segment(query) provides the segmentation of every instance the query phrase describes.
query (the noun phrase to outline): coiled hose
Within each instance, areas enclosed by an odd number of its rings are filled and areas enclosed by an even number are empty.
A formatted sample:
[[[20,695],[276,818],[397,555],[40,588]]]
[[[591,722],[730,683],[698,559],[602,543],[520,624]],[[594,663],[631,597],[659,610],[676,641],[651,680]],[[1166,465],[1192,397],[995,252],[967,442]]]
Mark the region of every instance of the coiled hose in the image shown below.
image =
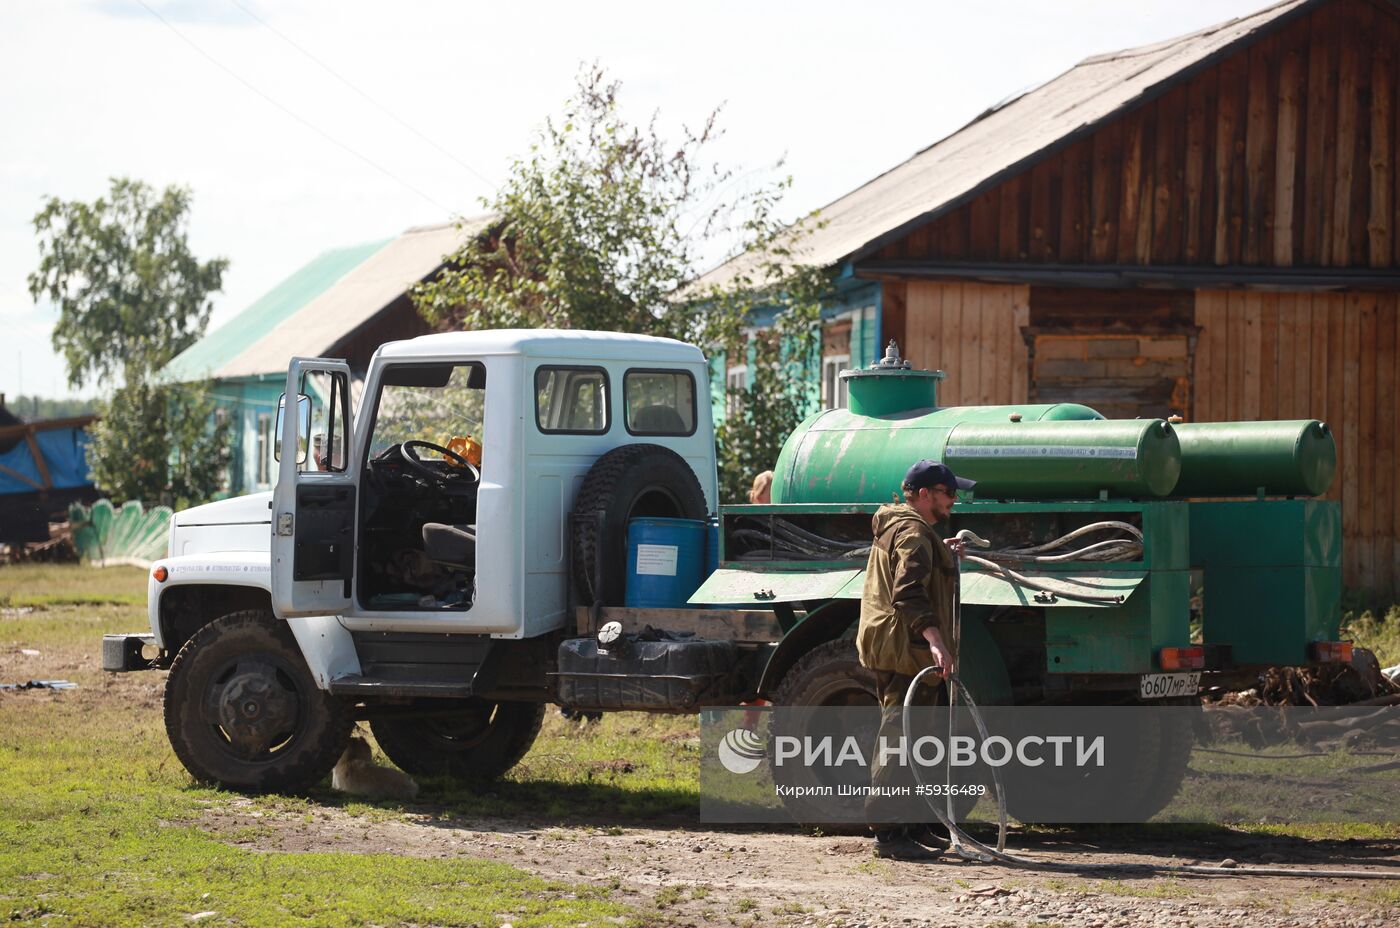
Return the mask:
[[[1009,567],[1007,563],[1026,564],[1042,564],[1076,562],[1110,562],[1142,559],[1143,537],[1139,529],[1126,522],[1107,520],[1086,525],[1045,544],[1026,547],[982,551],[980,555],[963,554],[962,559],[988,569],[991,573],[1025,588],[1076,601],[1112,604],[1122,603],[1126,596],[1077,589],[1067,580],[1051,580],[1045,577],[1031,578]],[[1066,551],[1059,551],[1080,538],[1107,531],[1126,532],[1130,538],[1116,537]],[[990,543],[969,530],[957,532],[956,539],[980,549],[990,548]]]

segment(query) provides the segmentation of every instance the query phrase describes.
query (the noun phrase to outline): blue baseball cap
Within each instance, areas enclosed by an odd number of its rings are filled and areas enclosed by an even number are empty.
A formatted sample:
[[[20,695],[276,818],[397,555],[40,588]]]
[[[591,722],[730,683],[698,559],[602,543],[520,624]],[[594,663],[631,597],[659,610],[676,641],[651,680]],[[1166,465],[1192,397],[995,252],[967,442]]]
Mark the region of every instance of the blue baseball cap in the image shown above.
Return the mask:
[[[940,485],[961,490],[973,489],[977,481],[958,477],[944,464],[925,459],[914,464],[907,472],[903,481],[903,489],[911,491]]]

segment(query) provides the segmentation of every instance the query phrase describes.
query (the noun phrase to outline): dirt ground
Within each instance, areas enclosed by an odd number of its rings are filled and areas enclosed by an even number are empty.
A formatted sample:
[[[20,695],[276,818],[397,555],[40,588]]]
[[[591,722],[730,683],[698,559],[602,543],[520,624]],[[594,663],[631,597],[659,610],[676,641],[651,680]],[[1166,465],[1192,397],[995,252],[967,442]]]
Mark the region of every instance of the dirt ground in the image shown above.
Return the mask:
[[[235,799],[208,811],[202,826],[248,848],[285,852],[346,851],[495,859],[550,877],[584,880],[611,888],[623,900],[651,908],[677,925],[772,924],[879,928],[914,925],[998,926],[1055,925],[1103,928],[1143,925],[1168,926],[1394,926],[1400,895],[1395,882],[1273,877],[1121,877],[1104,870],[1075,876],[1004,869],[946,859],[927,864],[875,861],[867,840],[783,832],[665,828],[625,825],[566,827],[508,819],[442,819],[427,807],[404,820],[370,821],[333,808],[286,815],[256,808],[250,800]],[[1229,857],[1239,864],[1375,870],[1400,874],[1400,836],[1390,841],[1308,841],[1235,835],[1150,843],[1126,829],[1110,840],[1097,833],[1093,844],[1073,836],[1011,841],[1012,848],[1040,858],[1086,862],[1218,863]]]
[[[689,822],[632,820],[603,808],[581,812],[578,824],[533,820],[525,813],[498,818],[453,816],[429,803],[398,809],[302,804],[285,812],[264,801],[231,795],[210,802],[197,825],[231,844],[257,851],[368,853],[495,860],[563,881],[598,885],[659,923],[681,926],[769,925],[899,928],[918,925],[1009,928],[1248,925],[1252,928],[1355,926],[1400,928],[1400,881],[1249,876],[1250,865],[1400,871],[1400,833],[1388,839],[1311,840],[1255,836],[1224,830],[1163,836],[1140,828],[1011,834],[1009,850],[1047,859],[1099,864],[1133,862],[1215,864],[1232,858],[1240,867],[1237,877],[1123,876],[1104,871],[1073,875],[1015,870],[945,859],[929,864],[875,861],[868,839],[813,835],[785,828],[697,827]],[[5,633],[0,651],[0,679],[69,676],[129,712],[156,717],[166,674],[101,675],[91,644],[52,647],[42,658],[24,656],[25,641]],[[36,691],[23,697],[30,712],[67,695]],[[18,619],[18,609],[0,618]]]

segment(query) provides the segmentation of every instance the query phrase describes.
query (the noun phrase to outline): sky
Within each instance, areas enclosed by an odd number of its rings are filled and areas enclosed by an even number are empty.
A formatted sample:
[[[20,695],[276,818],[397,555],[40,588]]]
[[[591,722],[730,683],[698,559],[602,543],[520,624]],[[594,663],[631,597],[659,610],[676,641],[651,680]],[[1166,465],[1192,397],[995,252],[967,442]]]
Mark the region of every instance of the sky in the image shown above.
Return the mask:
[[[188,233],[196,256],[229,258],[223,291],[215,295],[211,329],[227,321],[295,270],[325,250],[388,238],[410,227],[475,215],[544,121],[571,94],[581,65],[596,62],[622,84],[621,104],[634,121],[659,111],[664,130],[697,123],[720,104],[724,137],[714,153],[748,185],[792,175],[783,213],[794,219],[842,195],[959,128],[993,103],[1052,78],[1090,55],[1165,39],[1263,8],[1268,0],[1022,0],[904,3],[762,2],[582,3],[320,0],[11,0],[0,9],[0,349],[0,393],[61,397],[99,392],[94,386],[72,391],[49,340],[57,310],[33,303],[26,281],[39,259],[31,220],[47,196],[90,201],[104,194],[113,175],[189,187],[194,195]]]

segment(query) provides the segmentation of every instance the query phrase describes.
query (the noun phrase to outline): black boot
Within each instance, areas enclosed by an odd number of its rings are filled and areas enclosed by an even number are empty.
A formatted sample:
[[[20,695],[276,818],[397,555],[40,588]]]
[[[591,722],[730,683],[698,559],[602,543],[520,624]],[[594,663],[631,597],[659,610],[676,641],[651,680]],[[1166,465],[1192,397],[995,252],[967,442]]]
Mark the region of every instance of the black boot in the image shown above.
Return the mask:
[[[875,835],[874,855],[878,858],[892,859],[905,861],[926,862],[935,860],[941,855],[941,850],[931,850],[912,839],[903,828],[879,829]]]
[[[945,828],[941,825],[921,824],[907,826],[906,834],[909,839],[923,847],[940,853],[951,845]]]

